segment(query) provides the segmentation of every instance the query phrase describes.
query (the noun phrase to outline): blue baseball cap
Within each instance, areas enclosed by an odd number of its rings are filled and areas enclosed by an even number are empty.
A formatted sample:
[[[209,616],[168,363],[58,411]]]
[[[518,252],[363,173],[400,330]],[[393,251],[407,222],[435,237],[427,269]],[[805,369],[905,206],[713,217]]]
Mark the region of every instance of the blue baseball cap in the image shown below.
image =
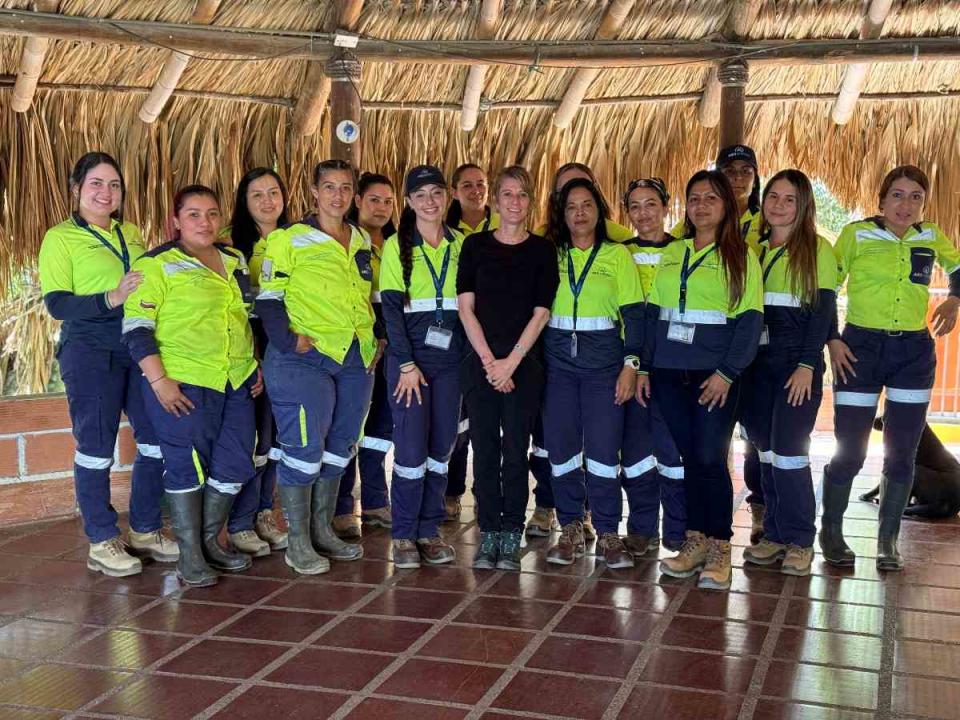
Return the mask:
[[[447,183],[440,169],[431,165],[421,165],[413,168],[406,175],[404,187],[404,194],[409,195],[424,186],[433,184],[446,187]]]

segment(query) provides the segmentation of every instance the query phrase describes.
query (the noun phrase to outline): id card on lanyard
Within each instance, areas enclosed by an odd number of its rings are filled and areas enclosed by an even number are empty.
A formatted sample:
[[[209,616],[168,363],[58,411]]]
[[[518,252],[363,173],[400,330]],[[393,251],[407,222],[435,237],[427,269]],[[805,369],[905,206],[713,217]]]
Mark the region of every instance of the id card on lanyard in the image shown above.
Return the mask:
[[[570,351],[572,358],[576,358],[578,354],[577,326],[578,308],[578,303],[579,297],[582,292],[586,279],[600,249],[600,245],[596,242],[579,277],[576,279],[572,257],[572,248],[567,250],[567,260],[568,280],[573,299],[573,320]]]
[[[690,249],[686,248],[680,274],[679,303],[678,301],[679,321],[670,321],[668,327],[667,338],[673,341],[688,344],[693,344],[697,324],[685,322],[685,316],[688,279],[699,268],[709,255],[715,251],[716,246],[714,246],[691,265],[689,264],[690,254]]]
[[[783,245],[774,255],[768,265],[764,268],[763,263],[767,253],[767,247],[763,248],[759,259],[761,267],[763,266],[762,281],[764,286],[774,266],[782,257],[786,250],[786,245]],[[769,345],[770,340],[769,335],[769,330],[768,325],[764,324],[759,341],[760,346]]]
[[[120,247],[120,252],[105,238],[95,230],[85,221],[74,216],[74,223],[92,235],[120,261],[124,269],[125,274],[129,272],[131,267],[129,251],[119,225],[116,228],[117,235]]]
[[[451,346],[453,335],[452,330],[443,328],[443,289],[449,266],[451,250],[449,243],[444,254],[439,276],[421,244],[420,249],[425,263],[430,273],[435,289],[436,295],[435,324],[428,328],[425,339],[425,344],[429,347],[447,351]]]

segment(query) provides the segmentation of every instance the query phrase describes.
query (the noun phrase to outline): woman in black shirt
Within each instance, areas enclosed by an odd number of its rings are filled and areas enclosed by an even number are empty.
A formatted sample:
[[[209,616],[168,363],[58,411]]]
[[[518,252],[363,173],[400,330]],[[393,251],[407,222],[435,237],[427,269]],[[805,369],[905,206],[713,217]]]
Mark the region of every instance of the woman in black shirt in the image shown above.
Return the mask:
[[[457,285],[460,318],[473,350],[462,364],[461,384],[471,423],[471,439],[474,449],[474,487],[482,542],[473,563],[476,568],[518,570],[528,491],[527,449],[544,387],[538,339],[547,322],[559,281],[556,253],[551,242],[526,230],[532,198],[532,180],[524,168],[512,165],[499,173],[493,188],[501,225],[495,230],[473,234],[466,239],[460,256]]]

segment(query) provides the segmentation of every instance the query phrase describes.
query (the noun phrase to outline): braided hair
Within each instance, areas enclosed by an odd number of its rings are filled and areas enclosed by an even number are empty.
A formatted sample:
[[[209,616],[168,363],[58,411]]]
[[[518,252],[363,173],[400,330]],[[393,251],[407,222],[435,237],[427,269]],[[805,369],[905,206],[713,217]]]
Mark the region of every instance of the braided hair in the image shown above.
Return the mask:
[[[413,264],[413,242],[416,229],[416,213],[408,204],[400,215],[397,233],[399,245],[399,255],[401,264],[404,290],[404,303],[409,306],[410,298],[409,290]]]

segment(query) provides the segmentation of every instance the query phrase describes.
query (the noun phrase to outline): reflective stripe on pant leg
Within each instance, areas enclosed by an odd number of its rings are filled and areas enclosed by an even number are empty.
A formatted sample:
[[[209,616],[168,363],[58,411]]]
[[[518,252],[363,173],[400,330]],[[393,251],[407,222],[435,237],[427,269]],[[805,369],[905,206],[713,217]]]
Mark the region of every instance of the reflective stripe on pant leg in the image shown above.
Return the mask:
[[[381,438],[372,437],[368,436],[364,436],[359,443],[359,448],[374,450],[379,452],[386,453],[393,447],[393,443],[389,440]]]
[[[205,482],[211,487],[224,494],[231,495],[235,495],[239,493],[244,484],[242,483],[237,483],[221,482],[210,476]]]
[[[113,457],[102,458],[84,454],[79,451],[75,452],[74,463],[81,467],[92,470],[106,470],[110,469],[113,463]]]
[[[159,445],[141,443],[137,443],[136,445],[138,453],[143,457],[162,460],[162,453]]]

